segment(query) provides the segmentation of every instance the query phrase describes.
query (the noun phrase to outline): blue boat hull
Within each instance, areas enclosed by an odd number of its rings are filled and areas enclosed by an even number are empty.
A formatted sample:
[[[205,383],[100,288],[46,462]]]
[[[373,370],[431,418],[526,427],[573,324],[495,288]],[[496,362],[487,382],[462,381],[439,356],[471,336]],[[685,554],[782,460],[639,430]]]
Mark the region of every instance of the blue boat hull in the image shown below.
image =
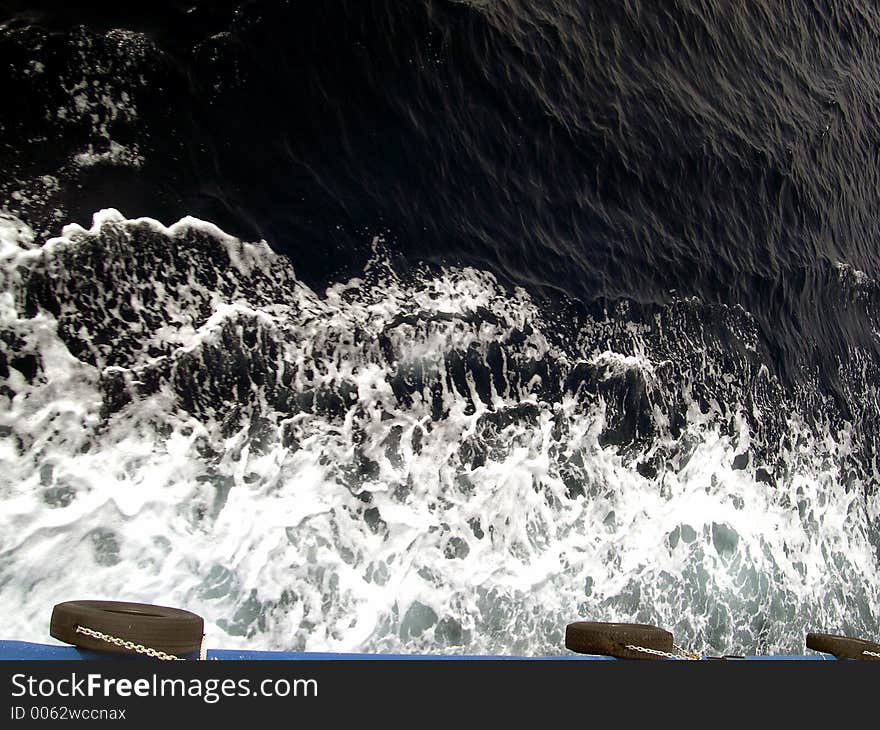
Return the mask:
[[[572,655],[545,657],[451,655],[421,655],[287,652],[208,649],[206,659],[213,660],[358,660],[510,660],[574,661],[597,660],[614,660],[610,657],[587,655]],[[129,655],[82,650],[72,646],[50,645],[26,642],[0,640],[0,660],[81,660],[129,658]],[[822,654],[807,655],[755,656],[743,658],[749,660],[833,660],[830,656]],[[135,659],[140,658],[137,654],[130,656]]]

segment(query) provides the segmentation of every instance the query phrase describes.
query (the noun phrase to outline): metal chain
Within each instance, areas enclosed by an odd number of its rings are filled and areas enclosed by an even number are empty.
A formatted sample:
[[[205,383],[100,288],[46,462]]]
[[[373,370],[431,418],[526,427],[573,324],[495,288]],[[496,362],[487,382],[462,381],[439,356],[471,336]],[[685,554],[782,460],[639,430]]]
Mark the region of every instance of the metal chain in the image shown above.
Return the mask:
[[[633,645],[625,645],[625,648],[635,651],[670,659],[683,660],[700,660],[700,656],[685,650],[677,645],[673,644],[673,648],[680,653],[676,654],[649,648]]]
[[[867,650],[863,650],[863,655],[869,656],[875,658],[880,659],[880,653],[875,652]]]
[[[702,657],[698,654],[689,651],[673,643],[673,646],[677,652],[681,655],[683,659],[690,660],[702,660]]]
[[[80,633],[101,640],[119,647],[165,661],[180,661],[184,660],[179,657],[116,637],[79,625],[76,628],[76,633]]]

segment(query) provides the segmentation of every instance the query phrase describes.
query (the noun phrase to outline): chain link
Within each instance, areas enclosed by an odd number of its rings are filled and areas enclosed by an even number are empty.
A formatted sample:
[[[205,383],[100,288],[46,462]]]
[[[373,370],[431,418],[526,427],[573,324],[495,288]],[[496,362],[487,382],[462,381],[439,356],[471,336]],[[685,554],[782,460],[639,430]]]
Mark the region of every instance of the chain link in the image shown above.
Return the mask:
[[[695,661],[702,660],[701,655],[691,652],[675,644],[673,644],[674,649],[681,655],[683,659]]]
[[[78,625],[76,628],[76,632],[95,638],[125,649],[152,657],[164,661],[183,661],[180,657],[160,651],[94,630],[84,626]]]
[[[875,652],[867,650],[863,650],[863,655],[869,656],[875,658],[880,659],[880,653]]]
[[[635,645],[625,645],[625,648],[635,651],[669,659],[682,660],[700,660],[700,656],[691,652],[689,652],[678,646],[673,643],[673,647],[679,653],[677,654]]]

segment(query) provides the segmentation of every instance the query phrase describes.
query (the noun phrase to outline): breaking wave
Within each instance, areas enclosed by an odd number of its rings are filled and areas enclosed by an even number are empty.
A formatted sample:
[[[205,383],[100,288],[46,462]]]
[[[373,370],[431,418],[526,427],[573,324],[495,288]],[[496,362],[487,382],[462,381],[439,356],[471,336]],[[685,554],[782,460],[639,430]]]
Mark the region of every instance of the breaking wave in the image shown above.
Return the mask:
[[[46,242],[11,214],[0,219],[0,592],[10,636],[44,640],[48,606],[78,596],[182,605],[204,616],[212,645],[291,650],[549,654],[561,652],[564,624],[578,618],[659,623],[694,650],[729,653],[800,652],[806,630],[873,633],[880,613],[876,436],[878,381],[872,358],[854,348],[839,366],[837,388],[852,394],[845,407],[823,392],[820,373],[804,372],[794,387],[778,377],[751,313],[685,296],[665,305],[545,303],[477,268],[424,265],[398,272],[378,237],[363,274],[315,291],[298,279],[290,261],[264,244],[242,242],[204,221],[187,217],[172,226],[103,209],[89,231],[73,224]],[[827,273],[850,306],[877,300],[866,277],[841,267]]]

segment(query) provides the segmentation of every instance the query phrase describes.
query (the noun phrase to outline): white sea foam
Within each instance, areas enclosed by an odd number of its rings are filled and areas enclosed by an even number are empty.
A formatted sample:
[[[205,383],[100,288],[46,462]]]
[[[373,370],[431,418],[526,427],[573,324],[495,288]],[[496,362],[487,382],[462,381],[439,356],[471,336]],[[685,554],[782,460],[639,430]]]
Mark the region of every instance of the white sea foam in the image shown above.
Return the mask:
[[[659,359],[648,341],[660,324],[623,324],[634,345],[626,354],[608,347],[608,322],[583,323],[573,353],[558,347],[538,308],[524,291],[507,292],[485,271],[452,268],[402,281],[377,258],[362,277],[335,284],[320,296],[297,280],[290,264],[263,244],[245,244],[192,217],[170,226],[108,210],[96,214],[91,230],[67,225],[62,236],[36,247],[32,232],[13,218],[0,219],[3,295],[0,319],[6,361],[30,353],[41,363],[34,378],[10,366],[0,417],[0,595],[8,638],[43,641],[52,604],[76,598],[108,598],[184,606],[205,616],[213,646],[312,650],[561,653],[564,623],[578,619],[652,622],[673,629],[677,641],[699,650],[734,652],[801,651],[805,630],[873,632],[880,614],[880,584],[875,547],[878,506],[867,485],[844,474],[852,449],[848,429],[815,433],[794,409],[787,420],[794,445],[781,453],[773,487],[760,480],[745,385],[731,376],[730,392],[743,394],[742,403],[695,398],[700,378],[725,375],[694,332],[672,332],[671,361]],[[655,433],[626,450],[605,442],[616,396],[601,385],[625,381],[629,374],[644,386]],[[580,363],[593,368],[596,394],[567,390],[549,398],[546,362],[558,363],[564,376]],[[43,304],[27,317],[24,290],[38,280],[62,299],[56,315]],[[666,400],[675,392],[687,403],[684,427],[673,430]],[[97,252],[112,276],[87,269]],[[638,469],[648,457],[659,460],[656,475]],[[500,362],[484,380],[480,364]],[[477,365],[455,369],[469,355]]]
[[[130,147],[120,144],[111,139],[107,141],[106,149],[98,151],[91,145],[85,150],[76,154],[73,162],[78,166],[83,168],[103,164],[128,166],[137,168],[142,166],[144,159],[140,153],[137,145]]]

